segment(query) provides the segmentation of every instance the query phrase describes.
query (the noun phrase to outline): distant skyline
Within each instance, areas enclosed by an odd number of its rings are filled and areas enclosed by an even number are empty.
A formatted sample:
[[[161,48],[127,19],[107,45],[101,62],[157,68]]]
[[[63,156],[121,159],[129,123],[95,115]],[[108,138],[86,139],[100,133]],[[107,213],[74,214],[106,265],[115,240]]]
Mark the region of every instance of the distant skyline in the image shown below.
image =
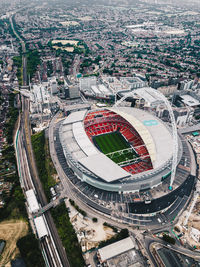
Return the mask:
[[[119,3],[119,5],[134,5],[132,4],[143,2],[151,4],[160,4],[183,5],[194,5],[200,6],[200,0],[80,0],[82,1],[74,0],[43,0],[37,1],[39,0],[33,0],[32,2],[40,3],[51,2],[59,3],[73,4],[77,2],[78,4],[78,2],[82,4],[86,3],[97,4],[101,4],[110,5],[114,4]],[[28,1],[26,0],[0,0],[0,4],[19,3],[23,4],[24,3]]]

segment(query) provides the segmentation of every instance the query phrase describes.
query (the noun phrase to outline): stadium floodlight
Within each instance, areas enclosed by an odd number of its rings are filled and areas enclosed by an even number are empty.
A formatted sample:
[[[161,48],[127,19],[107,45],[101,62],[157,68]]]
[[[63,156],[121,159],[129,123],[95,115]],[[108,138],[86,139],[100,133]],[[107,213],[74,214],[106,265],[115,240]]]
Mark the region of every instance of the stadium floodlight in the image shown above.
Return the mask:
[[[149,86],[148,91],[152,95],[158,100],[162,101],[168,109],[172,127],[173,146],[172,151],[173,151],[172,162],[171,178],[170,181],[169,190],[172,190],[172,188],[176,173],[176,168],[178,160],[178,139],[177,128],[175,119],[172,107],[170,103],[164,95],[160,92],[150,87]],[[146,99],[145,98],[145,95],[143,89],[144,88],[139,88],[126,94],[119,100],[115,103],[114,107],[118,107],[121,103],[129,97],[135,97],[136,94],[140,96],[140,92],[142,89],[142,98]]]

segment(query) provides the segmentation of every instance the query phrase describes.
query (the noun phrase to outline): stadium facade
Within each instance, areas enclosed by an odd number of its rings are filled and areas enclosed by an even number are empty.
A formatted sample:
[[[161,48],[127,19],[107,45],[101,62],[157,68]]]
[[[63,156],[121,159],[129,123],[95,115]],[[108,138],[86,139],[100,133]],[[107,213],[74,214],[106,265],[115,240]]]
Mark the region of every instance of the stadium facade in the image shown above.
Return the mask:
[[[89,111],[85,110],[74,112],[64,119],[59,127],[59,138],[67,163],[77,177],[83,182],[89,185],[102,190],[121,193],[138,192],[142,190],[147,190],[156,187],[162,183],[170,174],[172,162],[172,150],[173,144],[171,128],[165,123],[150,113],[142,110],[128,107],[119,107],[117,108],[111,108],[92,110]],[[178,165],[183,155],[183,145],[179,136],[178,143],[179,148]]]
[[[196,164],[195,156],[190,145],[182,134],[178,134],[178,156],[172,190],[168,187],[171,185],[173,158],[173,150],[174,142],[171,124],[162,121],[149,112],[130,107],[117,107],[97,109],[81,109],[78,107],[62,119],[57,121],[53,128],[53,138],[56,154],[59,164],[55,166],[63,169],[63,179],[66,179],[67,185],[74,200],[78,199],[96,212],[105,214],[115,220],[133,225],[146,228],[147,226],[154,227],[172,221],[177,217],[187,204],[191,197],[191,193],[195,186],[197,165]]]

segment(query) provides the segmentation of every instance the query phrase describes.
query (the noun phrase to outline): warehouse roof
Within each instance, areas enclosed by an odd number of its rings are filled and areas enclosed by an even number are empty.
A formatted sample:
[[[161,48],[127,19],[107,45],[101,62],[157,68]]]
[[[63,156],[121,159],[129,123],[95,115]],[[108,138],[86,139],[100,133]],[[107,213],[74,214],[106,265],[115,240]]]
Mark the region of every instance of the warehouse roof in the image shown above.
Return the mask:
[[[186,105],[190,106],[190,107],[199,105],[200,103],[198,100],[191,96],[187,94],[185,95],[181,95],[182,100]]]
[[[99,249],[98,251],[102,262],[104,262],[118,255],[135,248],[135,243],[131,237],[128,237],[112,244]]]

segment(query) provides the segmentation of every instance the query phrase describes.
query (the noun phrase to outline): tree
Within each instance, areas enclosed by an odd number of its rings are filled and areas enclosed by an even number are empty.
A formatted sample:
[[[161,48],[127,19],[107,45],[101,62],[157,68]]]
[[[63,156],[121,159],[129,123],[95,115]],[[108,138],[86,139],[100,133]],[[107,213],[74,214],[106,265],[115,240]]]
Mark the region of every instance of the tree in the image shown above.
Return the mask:
[[[167,243],[174,244],[175,244],[176,240],[175,242],[175,239],[168,235],[164,234],[163,235],[163,240],[167,242]]]
[[[121,231],[111,238],[105,241],[101,241],[99,245],[99,247],[103,247],[105,246],[121,240],[125,238],[129,237],[129,233],[127,229],[125,228],[126,229],[122,229]],[[103,224],[104,226],[109,224],[106,223]]]
[[[20,252],[20,253],[26,264],[26,266],[30,266],[40,267],[45,266],[44,263],[42,256],[42,255],[39,249],[39,245],[38,241],[33,234],[30,234],[24,237],[23,237],[17,241],[17,247],[19,248]]]

